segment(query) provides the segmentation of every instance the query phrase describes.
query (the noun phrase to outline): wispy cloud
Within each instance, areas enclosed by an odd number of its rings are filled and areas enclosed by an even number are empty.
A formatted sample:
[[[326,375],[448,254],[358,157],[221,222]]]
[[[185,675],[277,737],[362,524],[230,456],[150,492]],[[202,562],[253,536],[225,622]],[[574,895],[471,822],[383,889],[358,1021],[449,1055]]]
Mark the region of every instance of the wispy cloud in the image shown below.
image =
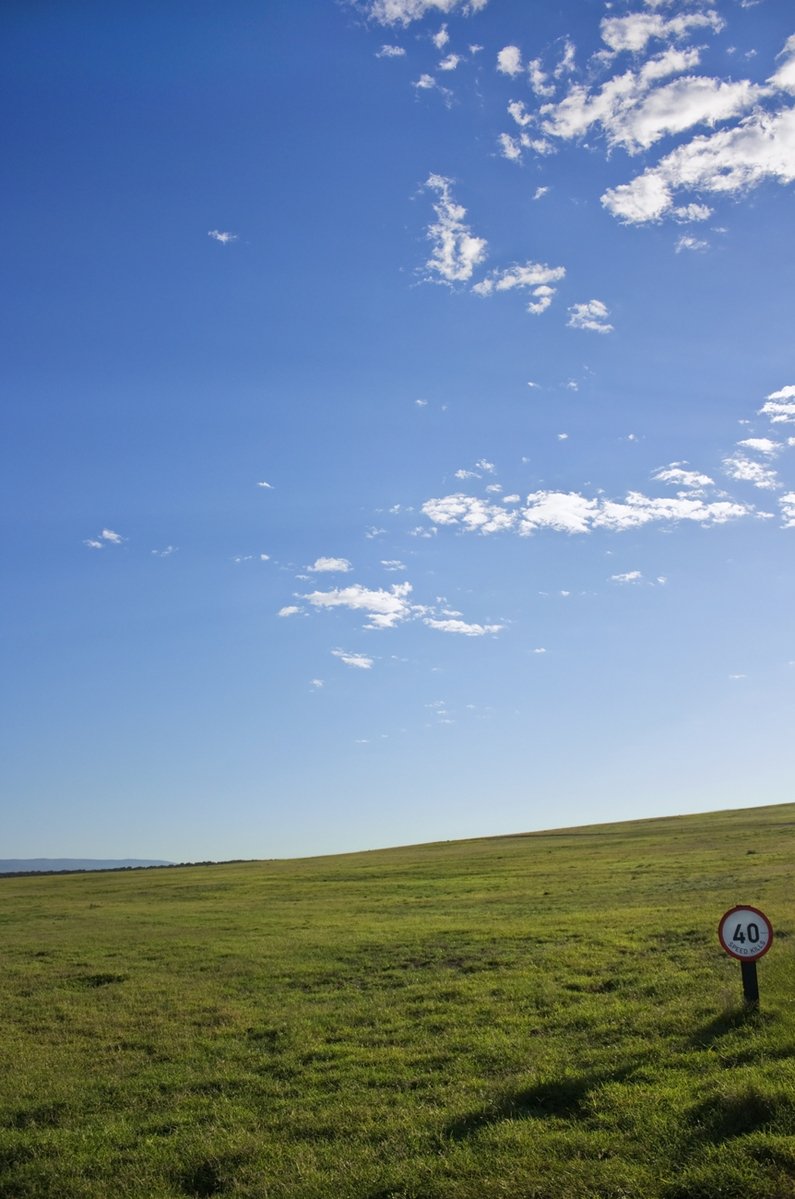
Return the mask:
[[[432,245],[432,253],[426,264],[426,279],[441,282],[449,285],[470,280],[475,268],[485,259],[488,244],[485,239],[474,236],[466,220],[467,213],[465,208],[452,199],[452,180],[437,174],[431,174],[425,182],[425,188],[436,193],[437,199],[433,206],[437,220],[427,228],[427,237]]]
[[[171,545],[167,545],[163,550],[152,549],[151,554],[159,558],[168,558],[176,552],[178,547]]]
[[[677,240],[675,244],[675,253],[681,253],[682,251],[701,252],[709,248],[709,243],[705,240],[697,238],[691,235],[681,235]]]
[[[326,557],[319,557],[312,565],[305,568],[312,573],[347,573],[352,569],[352,565],[349,560],[344,558]]]
[[[678,147],[629,183],[607,190],[602,197],[602,203],[611,213],[626,223],[639,224],[659,220],[672,211],[676,192],[684,189],[725,195],[744,192],[769,179],[790,184],[795,178],[795,108],[790,107],[771,113],[760,110],[747,117],[736,126],[710,135],[697,137]]]
[[[682,488],[687,490],[701,492],[705,487],[714,486],[714,481],[709,475],[693,470],[685,469],[687,463],[677,462],[656,471],[652,476],[654,480]]]
[[[353,653],[339,649],[333,649],[331,653],[346,665],[357,669],[366,670],[370,670],[374,663],[374,659],[363,654],[359,653]]]
[[[428,73],[424,73],[411,85],[418,91],[438,91],[441,95],[445,103],[450,106],[452,102],[453,93],[447,88],[440,84],[434,76]]]
[[[391,45],[385,44],[376,52],[375,56],[379,58],[391,58],[404,57],[406,53],[405,49],[398,45]]]
[[[723,20],[714,9],[683,12],[667,19],[659,12],[635,12],[624,16],[606,17],[602,20],[600,28],[602,39],[612,52],[617,53],[624,51],[635,53],[642,52],[650,41],[669,41],[680,37],[694,29],[711,29],[717,33],[725,27]]]
[[[388,629],[412,616],[412,604],[407,600],[412,591],[412,586],[408,581],[393,586],[390,590],[378,589],[369,589],[360,584],[356,584],[326,592],[317,591],[301,597],[317,608],[330,608],[341,607],[368,614],[366,627],[376,629]]]
[[[450,618],[442,619],[428,617],[424,619],[424,623],[432,628],[443,632],[469,636],[483,636],[489,634],[496,634],[505,627],[500,624],[481,625],[476,623],[468,623],[462,620]]]
[[[739,447],[760,453],[768,457],[775,457],[783,448],[781,443],[772,440],[768,438],[748,438],[738,442]]]
[[[488,0],[363,0],[356,6],[363,7],[371,19],[382,25],[391,26],[397,25],[405,27],[429,14],[436,13],[449,14],[457,11],[466,16],[475,14],[485,8]]]
[[[772,423],[795,423],[795,386],[790,385],[773,392],[766,397],[766,401],[759,410],[759,414],[769,417]]]
[[[517,289],[529,289],[534,298],[526,307],[530,313],[539,314],[545,311],[550,305],[557,289],[550,284],[557,283],[566,276],[565,267],[553,267],[540,263],[528,262],[524,264],[516,264],[506,269],[492,271],[488,276],[473,287],[473,292],[481,296],[489,296],[495,292],[501,292]]]
[[[726,474],[735,480],[752,483],[757,488],[768,490],[776,489],[780,486],[776,472],[770,467],[760,462],[749,459],[746,455],[739,453],[729,456],[723,460],[723,466]]]
[[[569,315],[567,326],[577,329],[589,330],[601,333],[608,333],[613,331],[613,325],[609,323],[609,311],[604,303],[596,298],[587,302],[575,304],[568,309]]]
[[[299,606],[293,605],[288,605],[282,607],[277,613],[278,617],[284,618],[299,614],[303,611]]]
[[[127,539],[118,533],[108,528],[103,528],[96,538],[85,539],[84,544],[88,547],[94,549],[101,549],[108,545],[114,545],[119,546]]]
[[[600,497],[589,498],[578,492],[537,491],[528,495],[524,506],[508,510],[480,498],[459,493],[429,500],[422,506],[422,511],[435,526],[457,527],[464,531],[485,535],[508,531],[527,536],[544,529],[571,534],[584,534],[603,529],[619,532],[639,528],[652,523],[672,525],[682,522],[694,522],[703,525],[720,524],[754,514],[754,509],[748,505],[728,500],[709,502],[694,496],[650,497],[638,492],[629,492],[623,500],[611,500]]]
[[[230,232],[215,230],[208,231],[208,236],[212,239],[220,243],[225,245],[237,240],[239,235]]]

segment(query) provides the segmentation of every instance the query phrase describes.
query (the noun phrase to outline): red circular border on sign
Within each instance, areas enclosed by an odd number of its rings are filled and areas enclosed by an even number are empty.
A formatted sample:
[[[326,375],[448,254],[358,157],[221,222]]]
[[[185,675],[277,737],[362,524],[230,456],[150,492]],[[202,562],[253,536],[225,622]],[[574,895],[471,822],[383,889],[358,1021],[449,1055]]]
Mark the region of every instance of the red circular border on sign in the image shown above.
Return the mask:
[[[722,916],[718,926],[718,935],[721,946],[727,954],[740,961],[756,961],[767,953],[773,943],[774,935],[772,924],[766,915],[760,910],[748,904],[739,904],[728,910]],[[727,946],[723,938],[722,931],[724,923],[731,914],[739,911],[749,911],[762,918],[770,931],[767,943],[763,949],[754,955],[740,955],[736,953]]]

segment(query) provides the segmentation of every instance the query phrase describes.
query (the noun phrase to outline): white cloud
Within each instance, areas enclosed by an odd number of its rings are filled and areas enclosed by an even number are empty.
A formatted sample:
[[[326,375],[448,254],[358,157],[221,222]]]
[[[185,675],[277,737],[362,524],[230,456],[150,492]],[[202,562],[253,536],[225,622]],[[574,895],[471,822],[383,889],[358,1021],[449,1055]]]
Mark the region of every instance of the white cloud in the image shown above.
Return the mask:
[[[454,477],[460,480],[475,479],[482,478],[477,472],[463,468],[460,468],[454,472]]]
[[[739,481],[750,482],[757,488],[769,490],[777,489],[780,485],[775,471],[770,467],[752,460],[741,454],[737,454],[723,459],[724,470],[728,476]]]
[[[795,528],[795,492],[790,492],[779,498],[783,521],[783,527],[788,528]]]
[[[208,236],[212,239],[224,245],[228,244],[238,239],[238,235],[230,232],[215,230],[208,231]]]
[[[414,402],[416,406],[421,407],[428,407],[428,401],[424,399],[416,399]]]
[[[352,653],[339,649],[335,649],[330,652],[345,664],[351,667],[359,669],[368,670],[372,668],[375,659],[360,653]]]
[[[434,36],[432,34],[432,42],[438,50],[442,50],[448,43],[450,39],[446,24],[443,24]]]
[[[453,92],[439,84],[435,77],[427,73],[423,73],[417,80],[413,81],[412,86],[418,90],[435,90],[439,92],[444,100],[448,107],[451,105]]]
[[[699,61],[699,52],[693,49],[685,50],[670,49],[650,59],[637,71],[629,70],[608,80],[596,91],[591,92],[583,84],[574,85],[559,103],[543,105],[540,111],[542,129],[551,136],[567,139],[582,137],[593,124],[602,125],[610,143],[622,145],[634,152],[639,148],[638,140],[632,131],[634,121],[640,120],[639,115],[653,88],[665,77],[678,74],[695,66]]]
[[[333,572],[346,573],[352,569],[352,565],[349,560],[343,558],[323,557],[318,557],[313,565],[305,567],[307,570],[313,573]]]
[[[381,58],[394,58],[406,56],[406,52],[403,47],[396,45],[390,45],[386,44],[381,46],[380,50],[376,52],[376,57]]]
[[[316,690],[321,689],[325,685],[324,680],[317,678],[312,678],[309,683],[310,687]]]
[[[298,606],[294,605],[283,606],[276,615],[283,618],[292,616],[301,613],[302,609]]]
[[[613,331],[613,325],[608,322],[609,311],[603,302],[595,298],[587,302],[575,304],[568,309],[569,315],[567,326],[577,329],[590,330],[601,333],[608,333]]]
[[[548,97],[553,95],[555,90],[554,86],[549,83],[547,74],[543,71],[540,59],[535,59],[528,62],[527,68],[529,80],[531,88],[535,95],[542,97]]]
[[[459,619],[445,619],[425,618],[424,623],[430,627],[440,631],[468,636],[483,636],[489,634],[494,634],[502,630],[504,626],[499,624],[482,625],[474,623],[468,623]]]
[[[256,483],[258,487],[264,489],[273,489],[273,484],[263,480]]]
[[[522,72],[521,50],[515,45],[507,45],[498,52],[497,59],[497,68],[498,72],[511,76],[516,76]]]
[[[540,200],[544,196],[551,190],[548,186],[540,186],[536,188],[536,189],[532,197],[534,201]]]
[[[563,440],[568,440],[569,438],[569,434],[567,433],[558,433],[557,435],[557,439],[562,441]]]
[[[659,13],[638,12],[619,17],[607,17],[602,20],[600,28],[603,41],[615,53],[626,51],[637,53],[644,50],[650,40],[671,41],[680,38],[693,29],[710,29],[714,32],[719,32],[725,24],[714,9],[680,14],[667,20]]]
[[[706,487],[714,485],[714,481],[710,476],[696,471],[683,469],[686,464],[674,463],[657,471],[652,476],[653,480],[695,491],[700,491]]]
[[[795,423],[795,386],[790,385],[768,395],[764,404],[758,414],[769,416],[771,423]]]
[[[617,218],[627,223],[641,223],[658,220],[670,213],[674,206],[674,193],[682,189],[727,194],[740,193],[758,185],[766,179],[778,180],[781,184],[795,181],[795,106],[772,113],[757,111],[733,127],[710,135],[697,137],[677,148],[629,183],[607,190],[601,198],[603,205]]]
[[[525,127],[533,123],[535,119],[533,115],[527,112],[523,101],[511,101],[507,107],[507,111],[519,127]]]
[[[575,68],[575,62],[576,48],[573,42],[567,37],[564,41],[564,46],[563,53],[559,62],[554,71],[554,75],[557,80],[565,74],[572,72]]]
[[[438,67],[441,70],[447,72],[455,70],[462,60],[460,55],[451,53],[439,62]]]
[[[436,525],[452,525],[459,524],[468,531],[476,531],[486,534],[512,528],[516,521],[516,513],[507,511],[476,497],[471,497],[458,492],[457,494],[427,501],[422,508],[423,512]]]
[[[494,473],[496,468],[494,463],[490,462],[484,458],[480,458],[475,464],[477,468],[487,473]]]
[[[547,653],[547,649],[544,647],[537,647],[532,650],[533,655],[542,655]]]
[[[486,257],[487,241],[474,236],[465,221],[466,209],[453,201],[451,190],[451,179],[432,173],[426,181],[424,187],[436,192],[438,199],[433,205],[437,220],[427,228],[427,236],[433,247],[431,257],[426,261],[427,279],[448,284],[468,281],[472,276],[475,267]]]
[[[557,289],[550,285],[559,281],[567,275],[565,267],[552,267],[542,263],[528,262],[524,264],[517,264],[507,269],[495,270],[471,289],[480,296],[488,296],[494,293],[515,289],[529,289],[533,297],[526,310],[538,315],[550,306]]]
[[[373,629],[382,629],[391,628],[410,617],[416,610],[416,606],[410,604],[407,598],[412,590],[411,583],[406,582],[395,585],[388,591],[382,589],[372,590],[356,584],[326,592],[315,592],[301,597],[317,608],[343,607],[356,611],[362,611],[368,614],[366,627]]]
[[[449,14],[457,10],[464,15],[472,15],[484,9],[489,0],[367,0],[364,6],[365,10],[372,19],[383,25],[400,25],[405,27],[431,13]]]
[[[83,542],[84,545],[90,548],[100,550],[104,548],[102,542],[98,540],[92,539],[85,539]]]
[[[690,204],[672,209],[671,214],[672,218],[678,223],[700,222],[709,219],[713,214],[713,209],[706,205],[695,203]]]
[[[675,252],[679,253],[684,250],[688,250],[694,252],[698,252],[706,250],[710,244],[707,241],[699,239],[689,235],[681,235],[677,240],[675,247]]]
[[[265,553],[260,553],[259,557],[260,561],[269,561],[270,559],[270,555]]]
[[[523,131],[516,139],[505,133],[500,134],[498,140],[502,156],[511,161],[521,162],[525,149],[534,151],[538,155],[547,155],[555,152],[555,148],[551,141],[545,138],[534,138]]]
[[[177,550],[177,546],[169,545],[162,550],[151,550],[152,555],[161,558],[166,558],[172,556]]]
[[[773,441],[768,438],[750,438],[739,441],[738,445],[747,449],[763,454],[768,457],[776,456],[782,448],[781,443]]]
[[[783,49],[777,57],[783,60],[781,65],[768,82],[774,87],[795,94],[795,33],[788,38]]]
[[[633,571],[615,574],[610,577],[611,581],[622,584],[632,584],[641,582],[643,578],[642,572],[638,570],[631,570]]]
[[[528,495],[524,506],[510,510],[479,498],[459,493],[429,500],[422,505],[422,510],[434,526],[458,527],[467,532],[474,532],[485,535],[507,531],[526,536],[544,528],[569,534],[584,533],[605,529],[619,532],[655,523],[672,525],[682,521],[695,522],[703,525],[720,524],[753,514],[754,510],[747,505],[727,500],[708,502],[697,496],[649,497],[639,492],[629,492],[622,501],[587,497],[577,492],[539,491]]]
[[[405,571],[406,569],[405,565],[399,560],[381,560],[381,564],[385,570],[392,572],[393,571]]]

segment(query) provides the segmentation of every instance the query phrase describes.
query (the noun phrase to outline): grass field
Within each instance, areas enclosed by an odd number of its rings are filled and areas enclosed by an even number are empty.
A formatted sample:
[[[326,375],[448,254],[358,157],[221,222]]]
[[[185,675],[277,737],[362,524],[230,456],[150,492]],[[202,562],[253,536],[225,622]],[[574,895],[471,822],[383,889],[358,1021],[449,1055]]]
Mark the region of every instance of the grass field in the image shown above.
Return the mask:
[[[233,1196],[257,1199],[565,1199],[630,1196],[639,1199],[784,1199],[795,1196],[795,836],[793,805],[323,858],[132,872],[0,879],[0,1195],[5,1199],[182,1199],[186,1196]],[[723,910],[741,901],[761,907],[771,917],[777,940],[759,966],[761,1011],[744,1014],[738,964],[721,953],[715,929]]]

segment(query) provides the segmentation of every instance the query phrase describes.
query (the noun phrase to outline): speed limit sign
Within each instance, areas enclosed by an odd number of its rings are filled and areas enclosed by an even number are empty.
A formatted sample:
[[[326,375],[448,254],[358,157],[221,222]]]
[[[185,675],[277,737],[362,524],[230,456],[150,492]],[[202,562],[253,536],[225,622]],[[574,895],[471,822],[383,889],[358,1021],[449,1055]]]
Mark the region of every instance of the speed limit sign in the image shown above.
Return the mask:
[[[745,905],[739,905],[727,911],[721,919],[718,930],[718,934],[721,945],[727,953],[742,962],[756,961],[766,953],[772,944],[773,936],[772,926],[766,916],[758,909]]]

